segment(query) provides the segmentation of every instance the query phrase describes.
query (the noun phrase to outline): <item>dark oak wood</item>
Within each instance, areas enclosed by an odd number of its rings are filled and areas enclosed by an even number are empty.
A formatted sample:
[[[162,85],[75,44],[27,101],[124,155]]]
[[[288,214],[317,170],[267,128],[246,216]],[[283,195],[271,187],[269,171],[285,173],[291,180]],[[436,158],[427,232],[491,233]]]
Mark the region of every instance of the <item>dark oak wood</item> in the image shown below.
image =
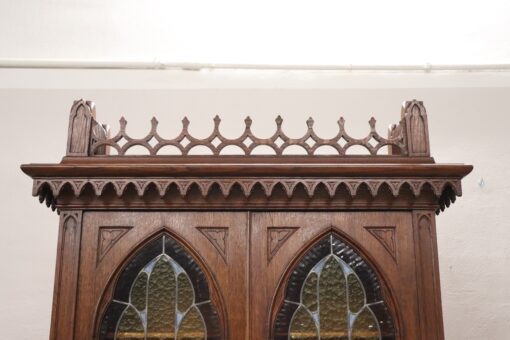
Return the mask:
[[[55,283],[54,298],[52,314],[52,324],[50,338],[73,338],[73,331],[75,323],[75,315],[77,307],[76,300],[76,296],[78,289],[78,274],[80,258],[80,251],[82,227],[82,210],[69,210],[61,213],[60,222],[59,238],[57,256],[57,262],[55,274]]]
[[[436,234],[434,216],[433,211],[413,211],[413,224],[417,271],[418,283],[418,298],[420,313],[420,329],[422,338],[427,339],[444,339],[440,287]]]
[[[407,137],[407,151],[410,156],[430,156],[430,149],[428,133],[428,123],[426,110],[422,102],[416,101],[409,101],[404,103],[402,110],[402,118],[406,123],[401,125],[405,126],[405,134]]]
[[[156,164],[144,158],[139,158],[130,163],[98,162],[91,164],[74,163],[51,164],[47,165],[41,164],[23,165],[22,170],[29,175],[33,177],[104,177],[112,176],[117,177],[190,177],[195,176],[222,177],[226,176],[243,177],[255,176],[268,177],[298,177],[302,176],[319,177],[342,176],[358,177],[362,176],[381,177],[463,177],[472,170],[472,166],[460,164],[450,164],[446,165],[438,164],[366,164],[304,163],[289,163],[280,158],[280,164],[265,164],[258,160],[251,162],[241,162],[234,164],[211,162],[207,159],[195,164]]]
[[[100,324],[122,270],[143,246],[163,233],[175,239],[192,257],[205,274],[214,304],[218,310],[222,339],[264,340],[272,338],[273,326],[294,266],[324,235],[331,233],[346,242],[373,268],[381,285],[383,295],[395,325],[397,339],[444,340],[435,221],[435,216],[462,195],[461,180],[472,170],[472,166],[460,164],[436,164],[430,154],[427,114],[423,103],[415,100],[404,103],[399,123],[391,127],[386,139],[377,133],[374,119],[370,120],[369,135],[359,140],[347,135],[343,119],[339,119],[339,132],[333,139],[322,139],[314,132],[312,118],[307,121],[308,130],[302,138],[290,139],[284,132],[281,118],[276,119],[276,132],[269,138],[257,138],[251,131],[251,119],[247,118],[244,133],[237,139],[226,139],[220,132],[220,119],[216,118],[213,132],[205,139],[196,139],[189,132],[187,119],[183,120],[183,130],[176,138],[166,139],[157,133],[157,120],[152,119],[150,132],[142,139],[132,139],[126,131],[126,121],[122,118],[119,132],[111,137],[107,127],[97,121],[93,103],[80,100],[74,103],[69,118],[69,131],[66,155],[59,164],[29,164],[21,166],[22,170],[34,179],[33,194],[61,215],[50,340],[97,339]],[[370,155],[348,155],[348,148],[356,145],[364,147]],[[212,155],[190,155],[191,148],[202,145],[209,149]],[[182,154],[178,156],[159,155],[164,146],[173,146]],[[136,145],[144,147],[149,155],[127,155],[128,150]],[[259,146],[268,146],[276,155],[255,155],[253,151]],[[285,155],[289,146],[302,147],[304,155]],[[242,155],[221,155],[226,147],[238,147]],[[318,148],[330,146],[335,155],[315,155]],[[388,146],[388,155],[380,154],[384,146]]]

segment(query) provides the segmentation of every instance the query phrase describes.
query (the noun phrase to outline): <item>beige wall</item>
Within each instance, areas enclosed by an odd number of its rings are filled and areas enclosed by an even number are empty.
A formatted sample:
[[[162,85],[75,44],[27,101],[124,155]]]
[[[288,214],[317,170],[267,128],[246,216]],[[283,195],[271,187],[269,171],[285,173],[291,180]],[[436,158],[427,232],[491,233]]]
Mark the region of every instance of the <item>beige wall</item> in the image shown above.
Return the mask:
[[[0,60],[15,61],[20,59],[126,61],[293,64],[337,65],[362,64],[487,64],[508,63],[510,59],[510,24],[508,18],[510,3],[506,0],[465,1],[461,0],[430,0],[426,2],[401,0],[383,1],[346,1],[324,0],[319,3],[291,0],[244,2],[229,0],[204,1],[200,0],[175,1],[161,0],[89,0],[85,1],[39,0],[1,0],[0,5]]]
[[[439,250],[446,335],[449,340],[507,339],[510,322],[510,227],[509,191],[510,153],[507,145],[510,110],[507,101],[510,96],[510,74],[346,74],[340,73],[236,72],[225,74],[203,72],[193,73],[162,71],[68,71],[0,70],[0,95],[2,162],[1,171],[0,258],[1,264],[0,297],[0,337],[4,339],[44,339],[48,336],[57,238],[57,216],[31,196],[31,180],[18,169],[22,162],[58,162],[65,151],[68,111],[73,99],[86,98],[97,102],[98,119],[117,128],[120,115],[126,115],[129,131],[141,136],[148,130],[150,117],[156,115],[165,134],[171,136],[179,131],[181,118],[186,114],[191,122],[191,131],[200,136],[206,136],[212,127],[212,116],[221,114],[224,134],[233,137],[241,133],[244,117],[249,114],[253,119],[253,130],[263,136],[270,136],[274,127],[273,119],[278,113],[283,116],[285,130],[293,137],[305,132],[307,116],[314,116],[319,135],[332,136],[336,130],[336,121],[341,113],[346,118],[348,130],[355,136],[363,136],[368,128],[367,120],[373,115],[377,118],[380,132],[399,119],[400,104],[403,100],[415,98],[423,100],[428,110],[432,153],[438,162],[462,162],[475,165],[475,170],[464,181],[464,196],[438,218]]]

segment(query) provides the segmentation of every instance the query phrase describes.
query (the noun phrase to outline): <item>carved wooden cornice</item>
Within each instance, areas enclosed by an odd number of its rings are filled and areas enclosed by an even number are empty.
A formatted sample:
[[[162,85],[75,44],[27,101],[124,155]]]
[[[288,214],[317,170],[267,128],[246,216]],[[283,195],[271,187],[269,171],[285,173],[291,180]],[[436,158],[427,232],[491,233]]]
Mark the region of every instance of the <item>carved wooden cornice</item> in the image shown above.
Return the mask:
[[[193,188],[197,188],[202,197],[206,198],[213,189],[218,189],[225,198],[229,197],[235,188],[239,188],[246,198],[249,198],[259,187],[267,198],[271,198],[277,188],[281,188],[289,199],[293,197],[295,193],[301,189],[305,191],[310,199],[320,192],[325,191],[332,200],[339,194],[341,188],[345,188],[348,195],[352,198],[367,192],[374,198],[383,191],[389,191],[394,197],[398,197],[403,191],[408,190],[417,198],[426,191],[434,194],[438,205],[438,212],[443,210],[456,200],[456,196],[462,196],[461,179],[445,178],[330,178],[325,179],[307,178],[263,178],[258,177],[250,178],[245,177],[227,178],[162,178],[150,177],[144,178],[35,178],[33,186],[33,195],[39,197],[41,202],[46,201],[47,205],[55,209],[58,198],[67,191],[79,199],[86,192],[92,193],[97,197],[102,197],[110,186],[118,197],[122,197],[131,188],[140,198],[151,193],[156,193],[162,198],[166,196],[171,188],[175,187],[181,197],[185,198]]]
[[[152,192],[164,198],[174,186],[181,197],[186,197],[195,186],[205,199],[213,190],[219,191],[227,199],[235,188],[239,188],[245,197],[249,197],[257,190],[262,191],[266,197],[270,198],[278,186],[290,199],[298,191],[304,191],[311,198],[324,190],[332,200],[340,191],[351,197],[368,193],[373,197],[380,195],[381,191],[389,192],[395,197],[406,191],[417,197],[425,192],[432,193],[439,208],[443,209],[461,195],[461,179],[472,170],[472,166],[434,164],[434,159],[430,157],[427,116],[423,103],[415,100],[404,103],[400,122],[390,128],[386,139],[375,131],[375,119],[371,118],[369,135],[361,139],[352,138],[345,131],[343,117],[339,121],[338,135],[328,140],[319,138],[313,130],[313,119],[307,121],[308,130],[303,137],[296,139],[289,138],[283,131],[281,118],[276,119],[276,131],[272,137],[265,139],[257,138],[251,131],[251,119],[245,119],[245,131],[238,139],[227,139],[219,132],[220,118],[216,118],[213,132],[206,139],[195,139],[188,131],[189,122],[185,118],[181,133],[173,139],[165,139],[157,132],[157,120],[153,118],[150,132],[142,139],[133,139],[126,132],[126,121],[122,118],[119,132],[111,138],[105,126],[96,121],[94,104],[81,100],[75,102],[70,112],[69,133],[66,156],[60,164],[31,164],[22,166],[23,171],[34,179],[33,195],[38,196],[50,206],[55,207],[61,195],[72,195],[80,200],[85,194],[100,197],[108,191],[121,197],[130,191],[141,197]],[[144,147],[150,156],[127,156],[126,151],[136,145]],[[206,146],[213,155],[193,156],[188,153],[194,146]],[[346,150],[355,145],[364,147],[370,155],[346,155]],[[158,155],[158,151],[165,146],[175,147],[182,154],[178,156]],[[276,155],[254,155],[253,150],[259,146],[269,146]],[[286,147],[298,146],[305,150],[305,155],[284,155]],[[241,151],[239,156],[221,155],[222,149],[234,145]],[[314,154],[318,149],[325,146],[330,147],[336,155],[321,156]],[[388,156],[378,153],[383,146],[388,146]],[[108,155],[114,150],[118,155]]]
[[[381,186],[385,185],[395,197],[398,196],[403,186],[407,185],[415,196],[419,196],[426,185],[438,198],[442,195],[448,185],[458,197],[462,195],[460,179],[445,178],[441,179],[433,178],[424,179],[400,178],[371,179],[334,178],[323,179],[305,178],[269,178],[269,179],[239,177],[235,178],[121,178],[67,179],[69,178],[34,179],[33,190],[33,196],[41,195],[44,186],[48,187],[54,197],[58,197],[68,185],[75,197],[79,197],[88,185],[97,196],[101,196],[108,185],[112,186],[120,198],[129,186],[135,189],[138,196],[144,196],[148,190],[156,190],[162,198],[171,186],[175,185],[181,196],[185,197],[191,188],[195,186],[199,189],[203,197],[207,196],[214,185],[218,186],[225,197],[229,196],[233,187],[238,185],[246,197],[250,196],[255,186],[259,184],[267,197],[271,196],[274,188],[279,185],[284,189],[288,197],[291,197],[298,186],[302,186],[310,197],[313,197],[317,188],[322,185],[332,198],[335,194],[340,185],[344,185],[352,197],[356,196],[361,186],[367,187],[373,197],[377,195]]]

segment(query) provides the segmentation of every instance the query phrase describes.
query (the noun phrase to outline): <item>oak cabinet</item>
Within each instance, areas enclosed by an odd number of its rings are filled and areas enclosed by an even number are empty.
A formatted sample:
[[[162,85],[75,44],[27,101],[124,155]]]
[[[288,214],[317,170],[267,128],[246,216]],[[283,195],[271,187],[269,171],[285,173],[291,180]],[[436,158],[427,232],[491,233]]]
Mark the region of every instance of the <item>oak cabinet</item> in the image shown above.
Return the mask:
[[[61,214],[50,339],[231,339],[235,340],[290,339],[381,339],[444,339],[442,320],[435,223],[435,214],[449,206],[461,192],[461,178],[471,171],[472,166],[436,164],[430,156],[426,113],[422,102],[412,101],[404,103],[400,123],[392,127],[387,138],[376,133],[374,120],[370,121],[370,133],[365,139],[353,139],[344,130],[342,118],[339,122],[339,134],[331,140],[320,139],[313,130],[313,121],[309,120],[307,133],[301,139],[291,139],[283,133],[281,117],[276,120],[277,130],[271,138],[259,139],[250,132],[251,120],[247,117],[245,133],[237,139],[226,139],[219,131],[220,118],[215,119],[215,128],[211,136],[201,140],[190,135],[184,119],[182,133],[174,139],[165,139],[157,133],[157,121],[153,119],[151,132],[143,139],[132,139],[126,132],[126,122],[122,119],[120,131],[114,137],[95,119],[95,108],[91,102],[76,101],[71,109],[66,157],[58,164],[23,164],[22,169],[34,179],[34,194]],[[150,156],[126,156],[126,150],[135,145],[146,147]],[[349,156],[345,151],[355,145],[364,146],[371,155]],[[194,146],[207,146],[213,156],[193,156],[188,153]],[[275,156],[258,156],[251,153],[258,146],[268,146],[275,151]],[[168,145],[180,150],[180,156],[162,156],[157,153]],[[285,148],[298,145],[304,149],[307,155],[285,155]],[[223,156],[220,151],[229,146],[240,148],[241,156]],[[331,147],[337,155],[317,156],[314,151],[323,146]],[[388,156],[378,152],[388,146]]]

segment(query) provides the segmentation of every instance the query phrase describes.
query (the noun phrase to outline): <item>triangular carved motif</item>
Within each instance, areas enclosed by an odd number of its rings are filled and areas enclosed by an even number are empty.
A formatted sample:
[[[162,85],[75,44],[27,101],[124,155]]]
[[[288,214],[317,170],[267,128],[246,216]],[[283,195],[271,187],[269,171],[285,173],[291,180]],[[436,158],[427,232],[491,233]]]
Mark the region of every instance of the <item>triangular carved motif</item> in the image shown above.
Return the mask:
[[[268,262],[272,261],[271,260],[282,246],[292,235],[299,227],[268,227],[267,236],[267,254]]]
[[[377,239],[384,247],[397,263],[396,244],[396,235],[394,226],[383,226],[381,227],[365,227],[365,229]]]
[[[225,263],[227,263],[228,227],[198,227],[197,228],[211,243],[216,249],[219,253],[223,259]]]
[[[120,227],[114,226],[116,227],[100,227],[99,229],[97,251],[97,265],[102,260],[105,255],[120,238],[129,231],[133,227],[126,227],[118,226]]]

